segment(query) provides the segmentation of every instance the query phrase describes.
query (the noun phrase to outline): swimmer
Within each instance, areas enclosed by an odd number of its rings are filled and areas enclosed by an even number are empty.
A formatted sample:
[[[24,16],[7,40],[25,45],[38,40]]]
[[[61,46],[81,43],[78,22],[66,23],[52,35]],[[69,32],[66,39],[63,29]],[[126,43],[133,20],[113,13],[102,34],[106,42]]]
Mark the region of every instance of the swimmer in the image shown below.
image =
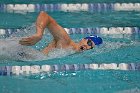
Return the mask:
[[[95,45],[99,45],[102,44],[102,39],[100,37],[96,36],[91,36],[83,38],[80,42],[76,43],[72,40],[66,32],[64,28],[59,25],[54,19],[45,12],[43,11],[42,10],[37,18],[36,23],[36,32],[35,34],[31,36],[26,38],[23,38],[18,42],[22,45],[30,46],[35,44],[42,39],[43,33],[44,33],[44,29],[47,27],[48,28],[50,33],[51,33],[53,37],[53,41],[45,48],[41,51],[45,54],[49,54],[48,53],[55,48],[59,48],[64,49],[71,47],[74,51],[78,52],[87,50],[92,49]]]

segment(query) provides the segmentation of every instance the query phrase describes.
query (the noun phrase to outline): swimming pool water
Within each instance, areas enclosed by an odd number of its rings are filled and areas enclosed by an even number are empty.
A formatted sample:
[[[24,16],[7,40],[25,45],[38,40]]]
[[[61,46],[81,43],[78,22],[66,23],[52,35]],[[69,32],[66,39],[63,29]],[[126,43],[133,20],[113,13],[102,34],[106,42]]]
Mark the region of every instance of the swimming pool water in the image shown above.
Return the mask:
[[[97,12],[93,13],[87,12],[48,12],[48,14],[52,16],[58,23],[64,27],[70,28],[74,27],[75,28],[82,27],[86,28],[87,27],[140,27],[139,20],[140,22],[140,12],[128,11],[130,12],[121,12],[114,11],[110,12]],[[0,20],[1,20],[0,24],[0,28],[20,28],[24,26],[29,26],[36,21],[36,20],[38,13],[27,13],[27,14],[23,12],[23,14],[19,13],[10,13],[2,12],[0,16]],[[16,19],[18,20],[15,20]]]
[[[28,93],[40,92],[41,93],[47,92],[56,93],[54,92],[63,93],[65,92],[70,93],[86,93],[84,92],[91,93],[95,92],[98,93],[139,93],[139,83],[140,73],[136,71],[136,72],[131,71],[125,72],[121,71],[82,71],[78,72],[74,72],[68,73],[63,72],[59,73],[51,74],[51,76],[47,76],[42,79],[42,75],[27,77],[0,77],[1,81],[2,80],[0,84],[1,84],[0,89],[1,87],[1,93],[9,92],[14,93],[14,92],[21,93],[27,92]]]
[[[0,88],[1,88],[0,92],[3,93],[8,92],[15,93],[13,92],[21,93],[25,93],[23,92],[30,93],[38,92],[42,93],[47,92],[56,93],[54,92],[63,93],[65,92],[70,93],[94,93],[92,92],[99,93],[135,93],[139,93],[140,73],[139,71],[130,71],[104,70],[87,70],[83,71],[68,71],[45,73],[41,73],[33,75],[23,76],[25,75],[17,76],[1,76],[0,79]],[[104,42],[103,46],[97,47],[96,48],[92,50],[86,51],[82,53],[72,55],[53,59],[41,61],[35,61],[37,62],[32,61],[28,62],[14,61],[6,60],[8,61],[1,61],[1,66],[8,65],[21,65],[19,66],[28,65],[44,65],[46,64],[51,65],[58,64],[56,65],[71,64],[83,64],[98,63],[96,64],[103,63],[132,63],[130,62],[136,63],[140,61],[139,56],[140,50],[139,46],[140,48],[139,38],[135,39],[131,38],[125,38],[121,39],[117,38],[110,38],[106,36],[102,36],[104,40]],[[76,41],[85,36],[80,34],[78,35],[71,35],[71,39],[72,38]],[[36,44],[39,46],[44,45],[46,39],[45,38],[49,38],[50,37],[44,37],[44,38],[39,44]],[[134,91],[134,92],[130,92],[130,91]]]
[[[42,73],[37,74],[33,75],[23,76],[0,76],[0,93],[45,93],[45,92],[54,93],[58,92],[59,93],[140,93],[140,87],[139,82],[140,84],[140,71],[135,71],[127,70],[129,71],[109,70],[83,70],[81,71],[64,71],[60,72]],[[58,64],[56,65],[69,64],[79,64],[102,63],[139,63],[140,59],[140,33],[134,33],[132,34],[108,34],[110,35],[102,34],[98,34],[103,38],[104,44],[98,47],[96,47],[92,50],[89,50],[84,52],[62,57],[47,60],[39,61],[34,62],[34,61],[27,62],[27,61],[0,60],[0,66],[11,65],[9,66],[21,65],[19,66],[28,65],[44,65],[46,64],[51,65]],[[130,12],[119,12],[112,11],[108,12],[47,12],[56,19],[58,23],[64,27],[69,28],[75,28],[100,27],[140,27],[139,23],[140,19],[139,20],[140,12],[128,11]],[[19,28],[31,26],[35,21],[38,13],[14,13],[0,12],[0,28]],[[51,36],[46,35],[37,45],[32,47],[36,49],[42,49],[42,46],[45,47],[45,44],[49,43]],[[73,34],[69,36],[75,41],[79,41],[82,38],[90,34]],[[114,0],[110,1],[103,0],[99,1],[100,2],[118,2]],[[92,1],[79,1],[82,2],[98,2],[96,1]],[[48,1],[48,2],[58,3],[58,1]],[[129,2],[128,0],[118,1],[121,2]],[[130,2],[140,2],[138,0],[134,0]],[[38,3],[45,3],[43,0]],[[14,3],[19,1],[10,1]],[[71,2],[70,0],[65,2],[67,3]],[[60,0],[59,2],[64,2]],[[36,2],[35,0],[31,2]]]

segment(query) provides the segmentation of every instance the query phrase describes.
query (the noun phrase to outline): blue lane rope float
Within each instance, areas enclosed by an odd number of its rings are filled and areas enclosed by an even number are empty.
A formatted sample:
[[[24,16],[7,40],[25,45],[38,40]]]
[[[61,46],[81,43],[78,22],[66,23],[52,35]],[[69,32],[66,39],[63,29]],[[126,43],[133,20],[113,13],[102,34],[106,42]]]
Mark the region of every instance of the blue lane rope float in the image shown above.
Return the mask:
[[[2,11],[2,12],[6,10],[6,5],[4,4],[0,4],[0,11]]]
[[[136,27],[112,27],[106,28],[108,27],[103,27],[99,28],[97,27],[95,28],[64,28],[68,34],[140,34],[140,28]],[[0,35],[7,36],[7,37],[11,35],[16,32],[20,31],[20,29],[0,29]],[[24,31],[23,28],[22,30]]]
[[[88,10],[91,11],[109,11],[110,9],[110,11],[114,10],[114,4],[110,3],[111,4],[101,3],[103,4],[97,3],[93,4],[88,4]]]
[[[9,12],[13,11],[17,11],[32,12],[47,11],[92,11],[90,12],[95,11],[140,11],[140,3],[108,3],[110,4],[106,3],[84,3],[80,4],[82,3],[79,3],[75,4],[0,4],[0,11],[5,11]]]
[[[111,63],[108,64],[104,63],[100,64],[96,64],[92,63],[94,64],[72,64],[68,65],[70,64],[58,65],[46,65],[38,66],[40,65],[24,66],[0,66],[0,76],[7,76],[22,75],[28,75],[33,74],[44,73],[42,72],[46,73],[51,72],[68,71],[72,71],[87,70],[119,70],[130,71],[130,70],[134,71],[132,70],[136,71],[134,70],[140,71],[140,63],[119,63],[121,64]]]

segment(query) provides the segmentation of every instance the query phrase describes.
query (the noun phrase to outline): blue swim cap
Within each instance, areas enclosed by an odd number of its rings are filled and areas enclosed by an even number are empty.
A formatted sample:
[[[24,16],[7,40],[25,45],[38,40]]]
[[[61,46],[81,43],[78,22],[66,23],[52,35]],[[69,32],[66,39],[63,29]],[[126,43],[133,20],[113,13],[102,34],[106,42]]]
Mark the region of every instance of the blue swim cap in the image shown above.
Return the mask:
[[[87,37],[84,39],[89,39],[93,41],[95,45],[99,45],[103,43],[102,38],[98,36],[94,36],[92,35]]]

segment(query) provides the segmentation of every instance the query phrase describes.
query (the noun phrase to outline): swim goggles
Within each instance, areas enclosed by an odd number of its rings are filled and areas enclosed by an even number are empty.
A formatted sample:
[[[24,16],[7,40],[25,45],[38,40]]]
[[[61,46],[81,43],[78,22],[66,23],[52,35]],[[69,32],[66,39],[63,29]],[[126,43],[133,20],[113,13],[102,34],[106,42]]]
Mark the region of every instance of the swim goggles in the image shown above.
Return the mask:
[[[90,50],[91,49],[93,49],[93,44],[91,39],[86,39],[88,40],[87,43],[88,46],[91,46]]]

